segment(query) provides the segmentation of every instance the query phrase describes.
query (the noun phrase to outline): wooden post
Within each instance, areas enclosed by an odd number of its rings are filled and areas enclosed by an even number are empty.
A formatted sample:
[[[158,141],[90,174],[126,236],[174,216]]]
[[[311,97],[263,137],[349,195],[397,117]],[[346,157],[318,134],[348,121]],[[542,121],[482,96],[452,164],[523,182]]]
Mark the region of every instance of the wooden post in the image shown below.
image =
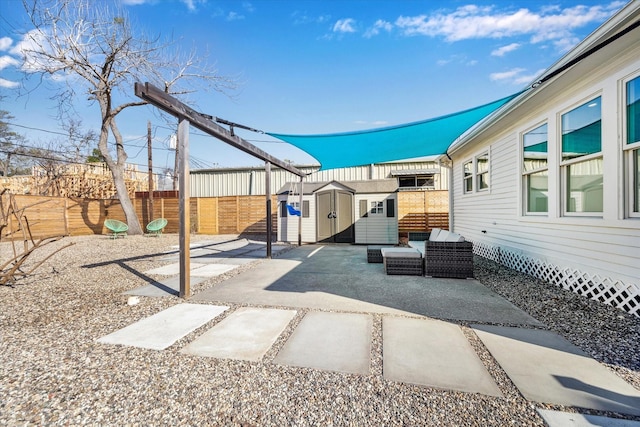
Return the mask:
[[[266,247],[266,255],[267,259],[272,259],[272,222],[271,215],[272,211],[271,200],[271,164],[268,160],[265,163],[265,170],[266,204],[266,240],[267,238]]]
[[[180,117],[178,127],[177,148],[179,155],[179,170],[180,174],[179,179],[179,221],[180,269],[180,289],[179,296],[184,299],[191,297],[190,286],[190,194],[188,137],[189,139],[189,120]]]
[[[148,188],[149,216],[148,220],[149,222],[153,221],[154,217],[153,181],[152,153],[152,144],[151,123],[152,122],[148,121],[147,131],[148,153]]]

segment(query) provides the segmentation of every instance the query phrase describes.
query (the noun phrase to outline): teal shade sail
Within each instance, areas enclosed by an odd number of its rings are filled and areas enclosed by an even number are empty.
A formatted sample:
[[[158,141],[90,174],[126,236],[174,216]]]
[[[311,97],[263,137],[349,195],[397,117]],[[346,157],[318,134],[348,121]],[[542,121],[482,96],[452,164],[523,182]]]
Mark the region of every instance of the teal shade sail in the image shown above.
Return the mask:
[[[459,112],[439,117],[411,123],[376,129],[343,133],[308,135],[294,135],[266,132],[271,136],[287,142],[304,151],[320,162],[322,170],[371,164],[433,155],[444,154],[452,143],[468,129],[523,92],[519,92],[491,103]]]

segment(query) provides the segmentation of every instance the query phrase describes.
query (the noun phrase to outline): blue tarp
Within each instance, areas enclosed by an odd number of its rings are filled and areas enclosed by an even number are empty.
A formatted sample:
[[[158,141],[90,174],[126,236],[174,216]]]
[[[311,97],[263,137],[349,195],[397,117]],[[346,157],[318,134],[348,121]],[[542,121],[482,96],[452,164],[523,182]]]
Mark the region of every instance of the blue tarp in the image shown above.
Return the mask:
[[[352,132],[314,135],[292,135],[267,132],[267,134],[296,146],[312,156],[321,163],[321,170],[364,165],[433,155],[444,154],[451,144],[468,129],[520,94],[521,92],[490,103],[463,111],[439,117],[411,123],[376,129]]]

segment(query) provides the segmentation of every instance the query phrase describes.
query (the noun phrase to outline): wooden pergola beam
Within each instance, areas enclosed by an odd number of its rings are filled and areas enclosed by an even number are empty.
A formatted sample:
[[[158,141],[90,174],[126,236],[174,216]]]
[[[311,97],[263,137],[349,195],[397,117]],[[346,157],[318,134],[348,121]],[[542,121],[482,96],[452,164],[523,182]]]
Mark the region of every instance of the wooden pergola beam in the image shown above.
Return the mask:
[[[306,174],[293,166],[272,156],[250,143],[215,123],[213,117],[197,112],[175,98],[147,82],[143,84],[136,82],[134,87],[136,96],[178,118],[179,122],[178,131],[178,145],[180,177],[179,181],[180,261],[180,287],[179,296],[183,298],[189,298],[191,293],[190,286],[190,208],[189,199],[190,191],[188,158],[189,154],[189,126],[192,125],[198,129],[246,153],[265,161],[267,189],[266,211],[267,215],[267,258],[271,258],[271,242],[272,236],[271,219],[270,169],[271,163],[296,175],[302,180]]]
[[[148,83],[135,83],[135,95],[170,114],[179,118],[187,119],[191,125],[208,134],[223,141],[244,152],[288,171],[300,177],[306,176],[307,174],[285,162],[274,157],[252,144],[227,130],[216,123],[210,118],[192,109],[175,98],[147,82]]]

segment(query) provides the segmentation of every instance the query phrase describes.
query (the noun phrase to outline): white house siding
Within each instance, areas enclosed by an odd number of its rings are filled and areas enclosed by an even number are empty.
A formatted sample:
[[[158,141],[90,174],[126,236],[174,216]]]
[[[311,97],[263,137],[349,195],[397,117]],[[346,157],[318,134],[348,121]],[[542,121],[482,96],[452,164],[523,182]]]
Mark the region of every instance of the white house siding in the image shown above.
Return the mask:
[[[515,267],[593,298],[610,303],[640,315],[635,302],[619,304],[608,294],[640,296],[640,218],[625,218],[623,199],[623,159],[621,153],[622,118],[617,115],[622,110],[621,80],[640,71],[640,44],[636,44],[615,55],[608,51],[608,59],[591,57],[576,66],[526,102],[453,153],[452,228],[474,242],[476,252],[486,255],[498,253]],[[602,151],[604,167],[603,186],[603,212],[601,216],[563,216],[561,203],[562,179],[560,175],[558,140],[559,115],[597,96],[602,99]],[[549,195],[547,216],[523,215],[520,134],[544,122],[548,122],[549,138]],[[463,163],[488,150],[490,154],[490,191],[463,194]]]
[[[354,199],[355,207],[355,244],[394,244],[398,243],[398,238],[397,199],[395,194],[379,193],[381,194],[356,194]],[[360,200],[367,200],[367,210],[370,210],[371,202],[383,202],[385,211],[381,214],[373,214],[369,213],[367,217],[363,217],[360,208]],[[388,198],[394,200],[395,210],[395,217],[386,217],[387,202]]]

